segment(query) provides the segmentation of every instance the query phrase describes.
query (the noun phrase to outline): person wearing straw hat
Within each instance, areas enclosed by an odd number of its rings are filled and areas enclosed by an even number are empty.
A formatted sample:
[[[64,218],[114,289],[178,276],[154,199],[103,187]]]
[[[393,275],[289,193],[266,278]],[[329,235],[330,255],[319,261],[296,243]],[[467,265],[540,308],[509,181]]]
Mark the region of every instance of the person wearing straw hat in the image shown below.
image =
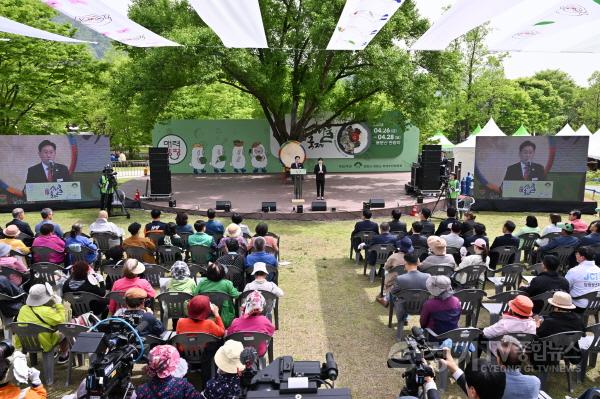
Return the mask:
[[[433,297],[429,299],[423,304],[421,312],[420,323],[421,328],[430,328],[438,335],[457,328],[461,312],[461,302],[454,294],[451,284],[450,278],[446,276],[429,276],[426,281],[426,287]]]
[[[27,273],[28,270],[24,263],[19,259],[10,255],[11,248],[8,244],[0,243],[0,268],[8,268],[23,273]],[[10,274],[10,281],[19,286],[22,282],[22,277],[16,274]]]
[[[27,256],[30,252],[30,248],[21,240],[17,238],[21,233],[19,229],[16,225],[10,225],[3,229],[2,232],[5,238],[0,239],[0,243],[4,243],[10,245],[12,250],[20,253]]]
[[[548,299],[548,303],[553,307],[549,315],[543,318],[537,318],[537,336],[540,338],[549,336],[557,333],[569,331],[584,331],[585,326],[581,316],[573,311],[576,307],[573,303],[570,293],[558,291],[553,294],[553,297]]]
[[[446,254],[446,248],[447,244],[445,240],[437,236],[431,236],[427,238],[427,243],[431,253],[422,263],[423,267],[442,264],[455,266],[456,263],[454,258],[452,255]]]
[[[492,325],[483,329],[483,336],[489,339],[498,339],[504,335],[514,333],[521,333],[536,334],[536,321],[532,318],[533,314],[533,303],[529,297],[522,295],[518,295],[508,303],[508,311],[504,313],[499,321]],[[489,346],[491,353],[496,353],[498,341],[491,341]]]
[[[240,248],[241,247],[246,248],[247,243],[245,239],[243,238],[242,233],[241,227],[233,222],[226,227],[224,235],[221,239],[218,244],[218,248],[220,249],[225,247],[228,240],[232,239],[236,240]]]
[[[202,398],[207,399],[236,398],[240,396],[241,392],[241,382],[239,374],[245,367],[240,360],[240,355],[244,348],[241,342],[229,340],[215,353],[214,361],[218,369],[215,377],[207,382],[206,387],[202,393]]]
[[[152,335],[160,338],[166,330],[162,323],[154,315],[152,309],[146,307],[145,302],[148,297],[146,290],[136,287],[132,287],[126,291],[124,297],[127,308],[118,309],[114,316],[125,319],[136,328],[140,336]]]
[[[264,291],[269,292],[279,297],[283,296],[284,294],[283,290],[280,288],[273,282],[267,280],[269,273],[264,262],[256,262],[253,267],[252,275],[254,276],[254,280],[246,284],[244,288],[243,292],[250,291]]]
[[[145,270],[144,264],[136,259],[131,258],[126,260],[123,265],[123,277],[114,282],[111,291],[126,291],[131,288],[136,287],[144,290],[149,298],[154,298],[156,294],[155,290],[147,280],[139,277]],[[112,300],[109,303],[109,312],[113,315],[118,308],[118,305],[116,301]]]
[[[162,399],[202,399],[201,395],[192,384],[184,378],[187,372],[187,362],[180,355],[178,351],[174,346],[168,345],[157,345],[149,353],[148,363],[143,370],[150,379],[142,385],[137,387],[135,392],[137,399],[153,399],[159,397]]]
[[[275,327],[269,319],[263,315],[263,311],[266,305],[266,301],[262,294],[258,291],[252,291],[245,299],[242,305],[242,315],[234,320],[226,332],[226,336],[229,335],[240,332],[253,332],[266,334],[272,337],[275,331]],[[261,342],[257,349],[258,355],[260,357],[264,356],[267,350],[267,346],[265,342]]]

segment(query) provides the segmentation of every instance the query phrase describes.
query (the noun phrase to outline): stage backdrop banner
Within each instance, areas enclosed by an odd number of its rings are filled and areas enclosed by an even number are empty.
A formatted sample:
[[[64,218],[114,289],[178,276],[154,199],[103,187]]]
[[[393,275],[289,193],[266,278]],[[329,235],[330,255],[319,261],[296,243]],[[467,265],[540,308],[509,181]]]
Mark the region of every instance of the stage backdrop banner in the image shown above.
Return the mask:
[[[110,162],[109,137],[87,135],[83,136],[63,135],[36,136],[32,135],[0,135],[0,205],[12,205],[43,204],[47,202],[50,207],[54,203],[67,201],[84,202],[99,200],[99,191],[96,184],[104,166]]]
[[[282,165],[279,160],[279,145],[272,135],[268,123],[264,120],[169,120],[157,124],[153,131],[153,145],[169,148],[171,173],[277,173],[282,171]],[[305,167],[311,170],[319,157],[324,158],[329,172],[367,172],[410,171],[411,164],[417,160],[419,130],[412,126],[405,130],[396,121],[391,113],[372,123],[358,123],[333,127],[320,130],[301,143],[307,156]]]
[[[556,201],[583,201],[585,187],[587,152],[589,137],[579,136],[568,137],[562,136],[512,137],[477,137],[475,155],[475,199],[510,200],[514,199],[537,201],[549,200]]]

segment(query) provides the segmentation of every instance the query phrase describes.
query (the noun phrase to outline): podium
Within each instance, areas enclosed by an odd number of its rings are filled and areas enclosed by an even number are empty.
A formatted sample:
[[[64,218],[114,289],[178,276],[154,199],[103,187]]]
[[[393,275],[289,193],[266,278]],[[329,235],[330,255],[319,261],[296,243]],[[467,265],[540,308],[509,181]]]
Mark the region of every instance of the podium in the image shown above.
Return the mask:
[[[290,175],[293,181],[294,187],[294,199],[302,199],[302,187],[304,175],[306,175],[306,169],[290,169]]]

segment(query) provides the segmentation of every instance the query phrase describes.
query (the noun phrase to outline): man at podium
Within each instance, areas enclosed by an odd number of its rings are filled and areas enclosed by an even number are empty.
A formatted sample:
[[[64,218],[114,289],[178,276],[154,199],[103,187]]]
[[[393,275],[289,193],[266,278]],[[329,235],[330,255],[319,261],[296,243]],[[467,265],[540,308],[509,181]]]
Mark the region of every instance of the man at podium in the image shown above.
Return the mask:
[[[292,179],[294,183],[294,199],[298,199],[302,198],[302,186],[301,182],[303,179],[303,175],[296,175],[292,174]],[[295,156],[294,161],[295,162],[290,165],[290,169],[304,169],[303,165],[304,164],[300,162],[300,156]]]

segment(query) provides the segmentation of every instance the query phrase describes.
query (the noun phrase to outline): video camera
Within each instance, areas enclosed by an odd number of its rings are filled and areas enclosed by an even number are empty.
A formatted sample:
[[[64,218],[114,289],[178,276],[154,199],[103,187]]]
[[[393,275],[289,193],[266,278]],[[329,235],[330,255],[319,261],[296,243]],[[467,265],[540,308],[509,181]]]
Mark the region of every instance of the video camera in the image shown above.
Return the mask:
[[[421,328],[415,326],[411,330],[411,335],[405,337],[406,349],[402,353],[400,357],[393,357],[388,359],[387,364],[389,368],[408,368],[402,375],[405,380],[405,387],[400,391],[400,396],[419,396],[419,388],[424,385],[426,376],[434,377],[433,369],[427,364],[427,361],[438,359],[444,359],[444,353],[443,348],[430,348],[428,344]]]
[[[321,364],[317,361],[294,361],[291,356],[284,356],[276,359],[262,370],[256,370],[257,358],[256,350],[248,348],[242,352],[240,359],[246,367],[242,374],[242,398],[254,399],[265,398],[309,398],[326,397],[332,399],[347,399],[351,398],[349,389],[333,389],[333,381],[337,380],[338,372],[337,365],[331,352],[327,353],[325,363]],[[324,384],[332,389],[318,390]]]
[[[104,175],[111,176],[116,176],[117,174],[109,163],[103,168],[102,172]]]
[[[98,331],[83,332],[79,335],[71,350],[74,353],[92,353],[90,360],[90,367],[85,381],[86,389],[85,399],[99,398],[104,399],[121,399],[130,397],[134,388],[130,381],[132,372],[136,359],[143,350],[135,333],[122,321],[114,320],[98,326]]]

